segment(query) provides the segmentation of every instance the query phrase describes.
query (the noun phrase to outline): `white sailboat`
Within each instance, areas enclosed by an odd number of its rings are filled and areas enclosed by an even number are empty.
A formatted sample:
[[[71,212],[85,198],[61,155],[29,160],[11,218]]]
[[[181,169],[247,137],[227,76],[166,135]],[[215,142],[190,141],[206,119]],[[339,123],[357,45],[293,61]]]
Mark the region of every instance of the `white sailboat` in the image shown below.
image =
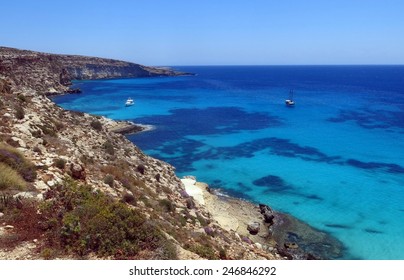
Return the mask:
[[[293,97],[294,93],[293,90],[290,90],[289,95],[289,99],[286,99],[285,102],[286,106],[294,106],[295,104],[294,99],[293,101]]]

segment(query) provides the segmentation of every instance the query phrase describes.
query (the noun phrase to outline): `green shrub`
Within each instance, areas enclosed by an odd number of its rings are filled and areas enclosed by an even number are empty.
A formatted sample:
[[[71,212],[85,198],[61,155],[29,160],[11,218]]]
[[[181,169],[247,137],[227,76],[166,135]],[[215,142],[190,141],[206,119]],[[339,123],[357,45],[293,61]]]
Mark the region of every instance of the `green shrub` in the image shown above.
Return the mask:
[[[142,174],[146,173],[145,172],[145,166],[143,164],[139,164],[137,167],[137,171]]]
[[[57,253],[54,249],[50,248],[46,248],[42,250],[40,255],[43,259],[48,260],[54,259],[57,255]]]
[[[191,251],[206,259],[213,260],[214,260],[218,259],[215,253],[215,251],[210,245],[200,244],[195,244],[189,247],[190,252]]]
[[[21,94],[19,94],[18,96],[17,94],[17,98],[22,102],[26,102],[27,101],[27,97]]]
[[[20,120],[24,119],[25,115],[25,114],[24,110],[22,106],[17,106],[15,109],[15,117]]]
[[[90,124],[92,128],[93,128],[98,131],[102,130],[102,125],[100,121],[98,120],[93,120]]]
[[[108,174],[109,175],[106,175],[104,179],[104,183],[110,186],[111,187],[115,186],[114,185],[114,177],[112,175]]]
[[[169,200],[167,199],[163,199],[159,201],[159,205],[163,207],[163,209],[167,212],[174,212],[176,208],[175,205]]]
[[[64,169],[66,164],[66,160],[65,160],[61,158],[58,158],[54,160],[54,166],[55,166],[60,169],[62,170]]]
[[[42,216],[50,223],[46,226],[47,232],[48,244],[54,246],[58,244],[69,252],[82,256],[92,251],[99,256],[112,256],[119,259],[132,258],[142,251],[152,252],[156,258],[176,258],[176,253],[158,227],[139,212],[129,208],[125,204],[113,200],[101,192],[92,190],[90,186],[80,185],[73,181],[66,179],[63,185],[58,187],[45,196],[48,199],[41,208]]]
[[[24,157],[18,150],[11,146],[7,144],[0,142],[0,162],[4,163],[16,171],[21,175],[23,179],[27,181],[32,182],[36,179],[37,174],[35,165]]]
[[[41,124],[43,125],[38,125],[38,126],[42,132],[43,134],[48,135],[54,137],[58,136],[57,135],[56,128],[49,124]]]
[[[221,250],[220,248],[219,254],[219,258],[222,260],[226,260],[227,258],[227,252],[223,247]]]
[[[137,204],[136,200],[134,196],[134,195],[131,194],[127,192],[124,192],[122,199],[123,202],[136,206]]]
[[[115,150],[113,145],[110,141],[106,141],[103,145],[102,148],[103,146],[103,148],[108,154],[113,155],[115,154]]]

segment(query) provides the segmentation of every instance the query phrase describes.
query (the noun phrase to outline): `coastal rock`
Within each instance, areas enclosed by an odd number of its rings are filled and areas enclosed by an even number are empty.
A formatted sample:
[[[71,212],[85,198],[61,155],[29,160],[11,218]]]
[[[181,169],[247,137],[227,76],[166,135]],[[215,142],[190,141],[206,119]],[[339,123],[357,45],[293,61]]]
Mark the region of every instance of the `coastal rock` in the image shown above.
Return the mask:
[[[274,220],[275,216],[274,214],[269,212],[265,212],[263,215],[265,223],[269,223],[270,225],[274,224]]]
[[[298,244],[294,242],[286,242],[285,244],[284,242],[284,247],[290,249],[295,249],[299,248]]]
[[[260,211],[264,218],[265,223],[269,223],[270,225],[274,224],[274,220],[275,216],[272,209],[268,206],[264,204],[259,204]]]
[[[249,224],[248,223],[247,230],[248,230],[250,234],[254,235],[258,234],[258,233],[260,229],[260,223],[258,222],[253,222]]]
[[[77,94],[82,93],[81,89],[79,88],[73,88],[66,90],[65,93],[72,94]]]
[[[264,204],[259,204],[259,206],[261,214],[264,214],[266,212],[270,212],[272,213],[273,211],[268,205]]]
[[[280,245],[277,248],[280,254],[288,258],[297,259],[306,259],[310,258],[321,259],[337,259],[342,256],[344,247],[340,241],[323,232],[314,229],[305,223],[289,215],[276,212],[274,221],[276,222],[271,226],[272,232],[272,238]],[[296,249],[295,243],[298,247]]]

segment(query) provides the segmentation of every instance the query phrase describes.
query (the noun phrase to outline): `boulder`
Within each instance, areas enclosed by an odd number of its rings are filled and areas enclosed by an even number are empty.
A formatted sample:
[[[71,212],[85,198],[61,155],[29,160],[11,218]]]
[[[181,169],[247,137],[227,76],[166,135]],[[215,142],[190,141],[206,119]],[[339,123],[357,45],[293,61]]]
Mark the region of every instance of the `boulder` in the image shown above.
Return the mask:
[[[247,230],[248,230],[250,234],[255,235],[259,232],[260,228],[260,223],[258,222],[253,222],[249,224],[248,223]]]
[[[74,179],[83,180],[86,178],[86,173],[84,167],[80,164],[76,163],[72,163],[70,166],[70,169],[72,176]]]
[[[270,225],[274,224],[274,219],[275,217],[272,209],[267,205],[263,204],[259,204],[260,211],[264,218],[265,223],[269,223]]]
[[[266,212],[271,212],[272,214],[273,210],[267,205],[263,204],[259,204],[259,207],[262,215],[263,214]]]
[[[285,242],[284,245],[285,248],[290,249],[295,249],[299,248],[298,244],[294,242]]]
[[[274,224],[274,220],[275,216],[271,213],[269,212],[265,212],[263,215],[265,223],[269,223],[270,225]]]

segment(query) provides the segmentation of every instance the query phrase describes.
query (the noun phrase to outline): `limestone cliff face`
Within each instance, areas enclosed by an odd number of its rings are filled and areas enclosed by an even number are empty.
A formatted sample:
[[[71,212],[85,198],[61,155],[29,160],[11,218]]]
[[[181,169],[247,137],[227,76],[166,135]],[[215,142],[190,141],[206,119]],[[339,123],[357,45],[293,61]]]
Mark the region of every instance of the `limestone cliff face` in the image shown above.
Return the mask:
[[[148,67],[133,63],[123,61],[93,57],[73,55],[60,55],[36,52],[3,47],[0,47],[0,75],[11,76],[15,83],[19,88],[29,88],[34,89],[40,93],[60,93],[65,91],[71,84],[71,80],[95,79],[114,78],[145,77],[162,76],[173,76],[183,74],[163,68]]]

